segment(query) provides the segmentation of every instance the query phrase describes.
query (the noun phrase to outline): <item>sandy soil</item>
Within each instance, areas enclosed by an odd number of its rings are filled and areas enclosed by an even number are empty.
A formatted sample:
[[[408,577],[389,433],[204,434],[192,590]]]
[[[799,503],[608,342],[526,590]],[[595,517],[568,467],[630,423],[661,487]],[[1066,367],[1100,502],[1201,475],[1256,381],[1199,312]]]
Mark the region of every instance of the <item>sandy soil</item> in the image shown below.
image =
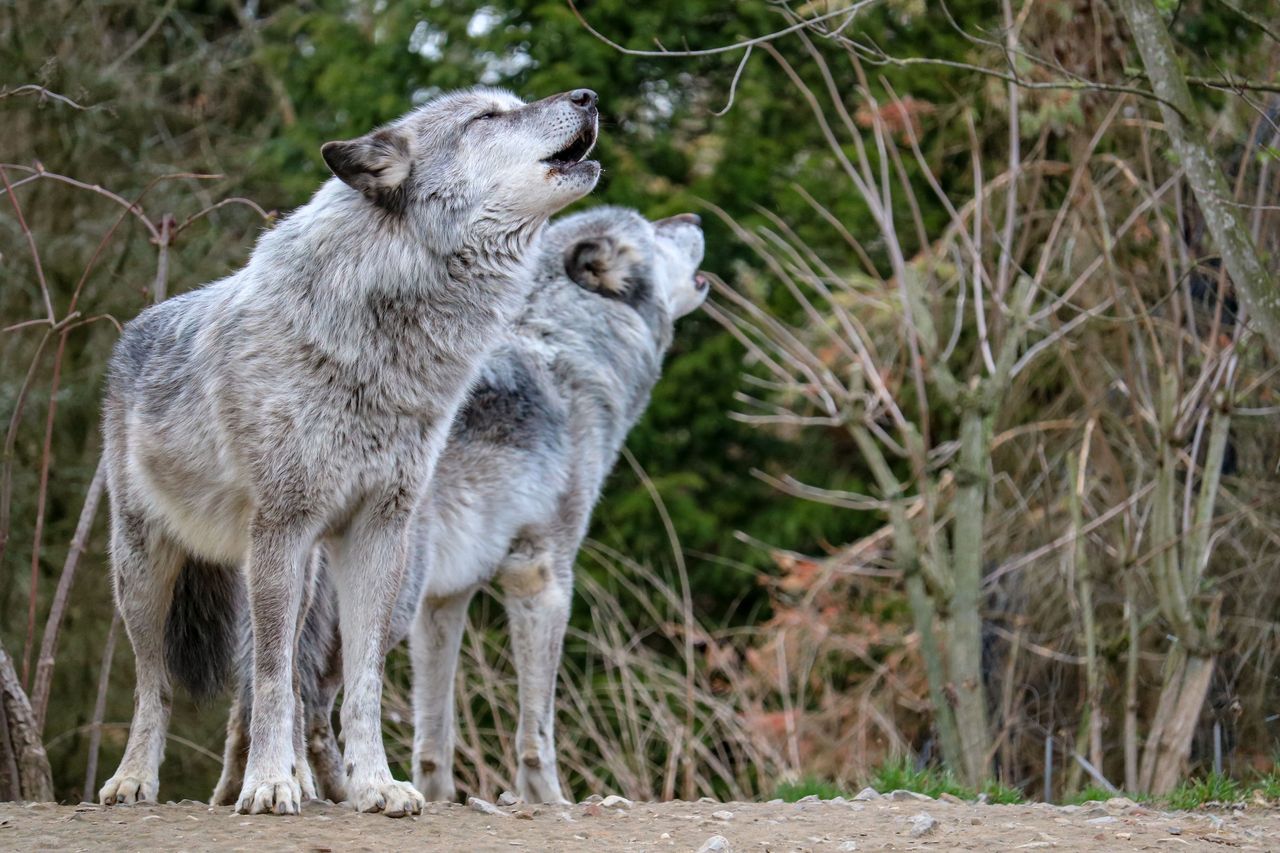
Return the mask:
[[[1280,850],[1280,809],[1250,805],[1243,809],[1188,813],[1161,813],[1123,801],[1064,807],[1044,805],[996,806],[918,799],[902,792],[866,802],[814,801],[795,803],[635,803],[611,808],[598,803],[551,807],[432,804],[420,818],[397,819],[352,813],[345,807],[319,802],[306,803],[301,817],[243,816],[190,801],[175,804],[119,807],[0,804],[0,850],[122,850],[370,851],[424,849],[457,850],[469,852],[521,850],[572,851],[629,850],[719,851],[1018,850],[1056,849],[1088,851]]]

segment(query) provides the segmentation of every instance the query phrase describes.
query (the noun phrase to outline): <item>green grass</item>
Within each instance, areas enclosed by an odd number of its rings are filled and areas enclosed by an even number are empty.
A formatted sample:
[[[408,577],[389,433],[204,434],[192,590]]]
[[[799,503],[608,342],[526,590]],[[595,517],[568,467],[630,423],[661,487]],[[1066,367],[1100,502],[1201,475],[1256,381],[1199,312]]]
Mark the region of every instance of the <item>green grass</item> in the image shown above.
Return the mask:
[[[849,796],[848,792],[840,786],[831,782],[813,777],[808,777],[796,782],[784,782],[778,785],[774,793],[775,797],[780,798],[788,802],[795,802],[806,796],[815,795],[822,799],[832,799],[838,796]]]
[[[1063,804],[1079,805],[1091,801],[1104,801],[1115,796],[1129,796],[1125,793],[1115,794],[1102,787],[1094,785],[1091,785],[1064,799]]]
[[[945,792],[964,799],[973,799],[976,794],[958,782],[949,771],[932,768],[916,768],[908,760],[895,760],[881,767],[873,777],[869,784],[882,793],[900,789],[928,795],[936,798]]]
[[[882,794],[901,789],[923,794],[936,798],[945,793],[967,800],[974,800],[979,793],[958,782],[950,772],[933,768],[916,769],[907,760],[889,762],[879,769],[867,783]],[[816,795],[822,799],[829,799],[839,796],[851,796],[850,790],[841,785],[814,776],[799,781],[781,783],[775,790],[775,796],[792,803],[808,795]],[[1021,792],[992,781],[982,787],[981,792],[987,794],[989,802],[1004,804],[1023,802],[1024,798]]]
[[[1016,788],[1003,785],[993,780],[987,782],[981,790],[987,795],[989,802],[996,804],[1015,804],[1025,802],[1026,799],[1022,791]]]
[[[1209,776],[1184,782],[1171,792],[1165,800],[1169,807],[1178,810],[1190,810],[1210,802],[1233,803],[1243,799],[1246,788],[1238,781],[1221,774],[1210,774]]]
[[[1249,782],[1242,782],[1223,775],[1214,774],[1185,782],[1166,797],[1158,798],[1126,792],[1113,793],[1099,786],[1089,786],[1063,800],[1064,804],[1080,804],[1091,801],[1104,801],[1118,795],[1140,803],[1150,803],[1173,810],[1192,810],[1211,802],[1232,803],[1247,799],[1256,793],[1272,801],[1280,800],[1280,764],[1276,769]],[[949,771],[933,767],[916,768],[907,760],[896,760],[882,766],[866,784],[883,794],[896,790],[907,790],[936,798],[945,793],[966,800],[974,800],[978,793],[958,781]],[[839,796],[850,797],[853,793],[843,785],[816,777],[807,777],[798,781],[780,783],[775,790],[774,796],[793,803],[806,796],[815,795],[824,800]],[[979,790],[994,804],[1014,804],[1027,801],[1021,791],[990,781]]]
[[[1280,762],[1277,762],[1275,768],[1268,774],[1261,776],[1250,786],[1251,790],[1256,790],[1269,800],[1280,800]]]
[[[1001,804],[1019,803],[1024,801],[1023,793],[1015,788],[1004,786],[993,780],[986,783],[977,791],[962,784],[948,771],[930,767],[916,768],[904,760],[887,763],[877,772],[870,783],[877,791],[884,792],[901,789],[924,794],[935,798],[945,793],[967,800],[975,800],[979,792],[987,794],[989,802]]]

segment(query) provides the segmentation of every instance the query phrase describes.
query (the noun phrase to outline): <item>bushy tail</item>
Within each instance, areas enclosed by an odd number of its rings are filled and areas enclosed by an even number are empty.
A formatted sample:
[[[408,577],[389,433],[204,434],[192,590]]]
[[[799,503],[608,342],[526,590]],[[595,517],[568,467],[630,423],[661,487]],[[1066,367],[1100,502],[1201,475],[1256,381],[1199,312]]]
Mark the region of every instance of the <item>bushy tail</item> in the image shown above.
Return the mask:
[[[238,566],[211,563],[189,558],[178,575],[165,628],[165,653],[167,666],[172,679],[184,686],[198,702],[210,699],[222,691],[232,670],[240,642],[241,603],[244,599],[243,581]]]

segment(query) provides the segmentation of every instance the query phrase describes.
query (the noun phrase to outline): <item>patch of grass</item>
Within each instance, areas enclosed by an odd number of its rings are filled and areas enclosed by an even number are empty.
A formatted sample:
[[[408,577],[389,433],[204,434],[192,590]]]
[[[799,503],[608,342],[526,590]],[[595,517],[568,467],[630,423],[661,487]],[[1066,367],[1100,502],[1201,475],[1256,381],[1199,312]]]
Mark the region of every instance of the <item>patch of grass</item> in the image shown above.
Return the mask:
[[[1280,761],[1276,767],[1269,773],[1258,778],[1250,787],[1251,791],[1256,791],[1269,800],[1280,800]]]
[[[869,784],[882,793],[900,789],[928,795],[935,798],[945,793],[967,800],[975,799],[979,793],[959,782],[950,771],[929,767],[917,768],[904,759],[885,764],[875,775]],[[1025,796],[1018,790],[990,780],[979,789],[993,803],[1007,804],[1023,802]]]
[[[916,768],[906,759],[892,761],[881,767],[872,778],[869,784],[879,792],[884,793],[901,789],[936,797],[943,793],[948,793],[964,799],[972,799],[975,795],[973,791],[960,784],[949,771],[932,768]]]
[[[814,777],[807,777],[796,782],[784,782],[779,784],[774,792],[774,796],[788,802],[795,802],[806,796],[815,795],[822,799],[832,799],[838,796],[848,796],[849,792],[842,787],[832,782]]]
[[[1105,801],[1110,798],[1116,796],[1130,796],[1125,793],[1115,794],[1100,786],[1095,785],[1091,785],[1064,799],[1063,804],[1079,805],[1091,801]]]
[[[1017,788],[1003,785],[993,780],[988,782],[982,787],[981,792],[986,794],[990,803],[997,804],[1017,804],[1025,801],[1024,793]]]
[[[1233,803],[1242,799],[1245,789],[1240,782],[1221,774],[1210,774],[1209,776],[1184,782],[1168,795],[1165,801],[1169,807],[1178,810],[1191,810],[1210,802]]]

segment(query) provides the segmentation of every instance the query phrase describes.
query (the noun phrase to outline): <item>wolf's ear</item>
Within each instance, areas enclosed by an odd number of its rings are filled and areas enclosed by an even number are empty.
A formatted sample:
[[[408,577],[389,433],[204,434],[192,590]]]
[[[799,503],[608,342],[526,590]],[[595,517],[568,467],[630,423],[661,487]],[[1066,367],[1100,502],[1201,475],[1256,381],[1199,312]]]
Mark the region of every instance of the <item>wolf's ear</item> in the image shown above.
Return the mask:
[[[382,129],[353,140],[327,142],[322,146],[321,153],[327,165],[336,176],[380,206],[398,212],[402,210],[406,199],[404,184],[412,169],[412,164],[409,140],[401,131],[394,129]]]
[[[635,248],[608,236],[581,240],[569,246],[565,252],[564,259],[565,271],[574,282],[585,289],[615,298],[625,298],[634,294],[642,278],[641,259]]]

